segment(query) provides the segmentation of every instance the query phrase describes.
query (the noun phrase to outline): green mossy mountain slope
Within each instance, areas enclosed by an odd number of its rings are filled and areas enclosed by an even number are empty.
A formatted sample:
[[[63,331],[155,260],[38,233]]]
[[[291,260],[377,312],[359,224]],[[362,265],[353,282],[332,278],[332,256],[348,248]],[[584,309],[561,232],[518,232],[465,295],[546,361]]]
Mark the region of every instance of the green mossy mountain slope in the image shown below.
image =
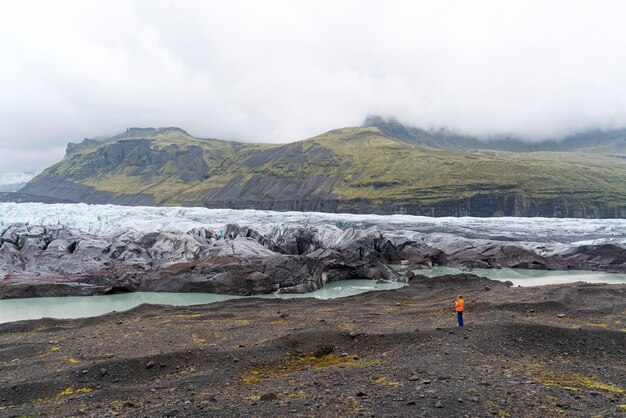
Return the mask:
[[[132,128],[121,134],[104,141],[86,140],[79,144],[70,144],[65,158],[32,180],[21,192],[91,203],[112,203],[138,205],[178,205],[285,210],[341,211],[359,213],[403,213],[439,216],[529,216],[626,217],[626,160],[618,142],[611,143],[608,151],[591,152],[583,146],[572,146],[565,151],[512,152],[492,149],[465,149],[465,142],[454,145],[454,138],[438,142],[436,138],[423,143],[378,126],[373,125],[335,130],[303,141],[286,144],[254,144],[195,138],[179,128]],[[594,144],[591,139],[581,145]]]

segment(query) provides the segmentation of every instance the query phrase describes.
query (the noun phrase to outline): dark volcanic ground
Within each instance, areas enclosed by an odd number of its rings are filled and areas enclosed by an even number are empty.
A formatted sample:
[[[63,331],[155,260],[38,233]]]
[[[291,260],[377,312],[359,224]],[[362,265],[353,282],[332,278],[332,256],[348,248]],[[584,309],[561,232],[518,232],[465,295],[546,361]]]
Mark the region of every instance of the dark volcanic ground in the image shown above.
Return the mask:
[[[248,299],[195,307],[141,306],[131,311],[82,320],[36,320],[0,325],[0,413],[4,416],[194,416],[297,416],[554,417],[591,416],[613,417],[626,416],[626,285],[567,285],[511,289],[500,283],[464,276],[449,276],[442,279],[417,279],[401,290],[372,293],[336,300],[274,300]],[[453,297],[463,292],[466,302],[466,328],[455,328]]]

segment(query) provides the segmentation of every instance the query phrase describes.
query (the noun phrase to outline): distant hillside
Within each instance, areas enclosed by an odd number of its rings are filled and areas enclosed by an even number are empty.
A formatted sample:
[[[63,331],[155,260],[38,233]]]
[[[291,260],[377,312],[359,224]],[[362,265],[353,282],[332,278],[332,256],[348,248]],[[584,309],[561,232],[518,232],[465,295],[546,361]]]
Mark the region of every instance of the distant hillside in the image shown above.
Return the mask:
[[[446,129],[434,130],[426,130],[405,125],[394,119],[385,119],[378,116],[371,116],[366,119],[364,126],[373,126],[378,128],[386,134],[412,144],[444,149],[463,150],[495,150],[515,152],[530,152],[547,151],[570,152],[589,152],[605,154],[626,155],[626,129],[607,131],[598,130],[575,134],[564,138],[530,142],[513,137],[504,137],[493,139],[484,139],[455,133]]]
[[[65,158],[42,173],[21,189],[22,193],[90,203],[112,203],[132,205],[190,205],[217,208],[238,208],[365,213],[403,213],[436,216],[489,216],[626,217],[626,159],[620,157],[620,135],[616,132],[613,137],[568,139],[567,151],[515,152],[502,151],[506,142],[485,142],[444,132],[429,132],[380,120],[376,125],[338,129],[303,141],[286,144],[253,144],[195,138],[180,128],[134,128],[104,141],[86,140],[79,144],[69,144]]]

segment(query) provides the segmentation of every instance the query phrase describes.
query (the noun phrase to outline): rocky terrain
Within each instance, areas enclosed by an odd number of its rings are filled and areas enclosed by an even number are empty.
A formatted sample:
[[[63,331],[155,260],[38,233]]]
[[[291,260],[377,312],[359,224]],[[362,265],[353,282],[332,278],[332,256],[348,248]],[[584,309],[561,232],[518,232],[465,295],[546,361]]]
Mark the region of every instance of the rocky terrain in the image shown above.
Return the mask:
[[[206,416],[279,416],[554,417],[623,417],[626,412],[626,299],[626,286],[576,284],[514,289],[501,283],[466,275],[432,279],[415,277],[407,288],[331,300],[276,300],[246,299],[193,307],[165,307],[144,305],[132,310],[90,319],[25,321],[0,325],[0,416],[179,417]],[[461,292],[466,299],[465,328],[456,328],[452,299]]]
[[[198,292],[246,295],[280,292],[303,293],[318,289],[330,281],[361,278],[392,281],[405,280],[418,270],[438,266],[495,268],[506,267],[567,270],[572,269],[626,272],[626,249],[621,241],[609,238],[596,243],[566,243],[566,236],[556,243],[536,243],[502,237],[489,239],[466,226],[455,231],[424,233],[399,230],[382,232],[376,225],[367,228],[291,225],[284,227],[265,227],[262,233],[250,227],[228,224],[222,229],[223,237],[212,228],[194,228],[185,232],[146,232],[134,229],[97,234],[59,225],[37,226],[25,224],[0,225],[0,299],[46,296],[89,295],[139,291]],[[400,273],[390,268],[390,264],[403,264]]]
[[[179,128],[130,128],[124,133],[102,140],[89,139],[68,145],[65,158],[47,169],[22,188],[19,195],[5,195],[37,202],[33,196],[65,201],[104,204],[170,206],[348,213],[404,214],[434,216],[537,216],[571,218],[626,218],[626,131],[592,132],[571,137],[529,144],[520,140],[486,140],[459,135],[445,131],[428,131],[404,126],[396,122],[370,118],[364,126],[337,129],[312,138],[287,144],[255,144],[196,138]]]
[[[11,226],[2,233],[0,252],[0,272],[3,278],[0,284],[0,298],[104,294],[116,292],[150,291],[202,292],[247,295],[277,292],[290,292],[303,293],[318,289],[329,281],[357,278],[395,281],[404,279],[385,264],[386,240],[374,231],[345,231],[332,248],[324,248],[317,242],[313,231],[304,227],[288,229],[276,236],[266,237],[253,230],[229,224],[222,240],[206,229],[193,230],[185,234],[127,232],[111,237],[77,234],[69,229],[22,226]]]

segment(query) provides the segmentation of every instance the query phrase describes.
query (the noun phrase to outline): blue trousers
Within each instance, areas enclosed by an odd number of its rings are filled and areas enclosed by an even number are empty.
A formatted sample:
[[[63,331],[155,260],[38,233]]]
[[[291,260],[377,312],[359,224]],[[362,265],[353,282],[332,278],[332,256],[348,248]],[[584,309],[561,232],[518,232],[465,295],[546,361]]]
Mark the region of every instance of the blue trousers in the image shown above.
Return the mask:
[[[457,312],[457,314],[458,326],[462,327],[463,325],[463,312]]]

